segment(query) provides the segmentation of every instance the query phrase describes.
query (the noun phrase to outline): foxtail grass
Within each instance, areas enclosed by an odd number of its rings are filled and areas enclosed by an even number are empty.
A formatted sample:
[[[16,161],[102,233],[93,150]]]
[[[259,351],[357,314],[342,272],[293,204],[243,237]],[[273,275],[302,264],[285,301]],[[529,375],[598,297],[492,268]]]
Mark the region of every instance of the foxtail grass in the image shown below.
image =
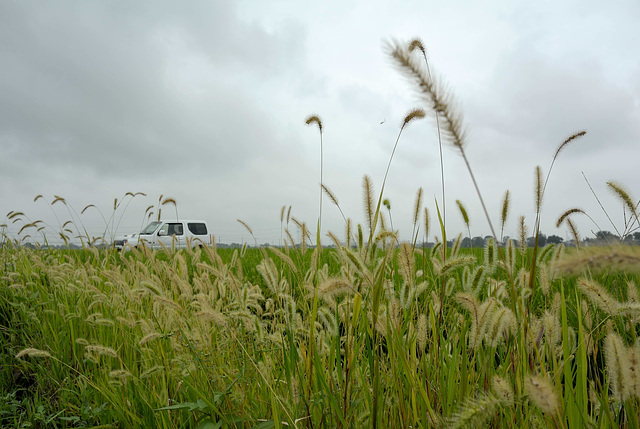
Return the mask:
[[[320,243],[320,234],[322,222],[322,214],[323,192],[323,164],[324,164],[323,157],[323,125],[321,120],[318,115],[310,115],[305,121],[306,125],[316,124],[318,128],[320,136],[320,185],[319,208],[318,228],[317,239],[317,245],[319,249]]]
[[[445,137],[461,155],[471,178],[482,206],[493,236],[498,241],[478,185],[465,152],[466,135],[462,122],[462,116],[454,107],[454,102],[451,93],[446,90],[410,53],[409,49],[401,43],[396,41],[387,42],[386,47],[388,54],[400,72],[413,82],[418,93],[427,106],[435,113],[442,116],[444,133]]]
[[[503,200],[501,211],[501,215],[500,220],[501,226],[500,243],[504,242],[503,241],[503,235],[506,222],[507,221],[510,202],[510,192],[508,189],[505,193]]]
[[[469,239],[471,240],[470,225],[470,220],[466,208],[460,200],[456,200],[456,202],[464,223],[467,229]]]

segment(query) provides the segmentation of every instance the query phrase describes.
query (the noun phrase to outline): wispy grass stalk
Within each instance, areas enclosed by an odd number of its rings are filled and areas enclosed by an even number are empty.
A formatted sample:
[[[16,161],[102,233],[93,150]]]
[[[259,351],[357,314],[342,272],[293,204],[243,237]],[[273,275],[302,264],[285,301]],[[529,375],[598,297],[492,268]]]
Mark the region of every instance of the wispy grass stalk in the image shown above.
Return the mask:
[[[445,181],[443,157],[442,140],[440,125],[439,112],[436,110],[435,114],[436,126],[438,136],[438,140],[440,161],[441,182],[442,190],[442,214],[443,222],[446,228],[446,204]],[[420,38],[413,38],[408,45],[408,51],[412,52],[416,49],[420,50],[424,59],[427,77],[431,80],[431,74],[428,59],[424,45]]]
[[[445,137],[461,155],[471,178],[480,201],[493,236],[497,242],[497,237],[491,221],[479,188],[464,149],[466,137],[462,122],[462,115],[454,109],[452,95],[443,88],[442,84],[438,84],[432,76],[410,53],[406,46],[396,41],[391,41],[386,46],[388,54],[401,72],[416,85],[416,89],[428,107],[435,112],[442,116]]]
[[[316,115],[310,115],[305,121],[306,125],[316,124],[318,128],[320,136],[320,186],[319,207],[318,230],[317,235],[318,249],[319,247],[321,226],[322,224],[322,206],[323,200],[322,196],[323,192],[323,163],[324,165],[323,156],[323,125],[321,119]]]

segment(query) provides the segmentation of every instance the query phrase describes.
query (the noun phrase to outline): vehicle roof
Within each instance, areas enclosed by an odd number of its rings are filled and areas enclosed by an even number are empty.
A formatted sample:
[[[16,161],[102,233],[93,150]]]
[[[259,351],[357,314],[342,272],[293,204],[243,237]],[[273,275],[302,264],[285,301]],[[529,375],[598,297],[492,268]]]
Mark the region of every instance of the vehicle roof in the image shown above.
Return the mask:
[[[161,219],[159,222],[173,222],[171,223],[179,222],[196,223],[194,222],[203,223],[207,223],[207,222],[203,220],[185,219],[178,219],[180,220],[172,219]],[[151,221],[148,223],[154,222],[158,222],[157,220],[153,220],[155,221]]]

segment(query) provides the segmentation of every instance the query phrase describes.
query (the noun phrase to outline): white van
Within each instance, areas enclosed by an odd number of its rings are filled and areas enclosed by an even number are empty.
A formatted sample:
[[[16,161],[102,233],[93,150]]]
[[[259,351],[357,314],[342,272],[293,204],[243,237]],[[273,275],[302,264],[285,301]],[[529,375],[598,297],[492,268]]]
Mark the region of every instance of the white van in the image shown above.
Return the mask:
[[[118,250],[126,249],[127,246],[134,247],[145,245],[152,249],[159,249],[163,247],[181,249],[189,246],[192,248],[198,246],[213,245],[213,239],[206,222],[201,220],[164,220],[149,223],[139,234],[135,234],[116,240],[114,244]]]

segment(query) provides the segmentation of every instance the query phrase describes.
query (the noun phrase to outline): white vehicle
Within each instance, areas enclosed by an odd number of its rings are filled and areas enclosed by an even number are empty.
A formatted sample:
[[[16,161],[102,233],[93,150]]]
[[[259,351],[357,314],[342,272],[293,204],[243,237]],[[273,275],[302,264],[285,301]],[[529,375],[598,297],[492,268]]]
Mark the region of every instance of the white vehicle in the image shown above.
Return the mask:
[[[159,249],[163,247],[179,249],[206,245],[211,246],[213,243],[213,238],[205,221],[197,220],[165,220],[151,222],[138,234],[126,235],[122,238],[115,240],[114,245],[119,250],[125,250],[129,247],[137,248],[142,245],[147,246],[152,249]]]

